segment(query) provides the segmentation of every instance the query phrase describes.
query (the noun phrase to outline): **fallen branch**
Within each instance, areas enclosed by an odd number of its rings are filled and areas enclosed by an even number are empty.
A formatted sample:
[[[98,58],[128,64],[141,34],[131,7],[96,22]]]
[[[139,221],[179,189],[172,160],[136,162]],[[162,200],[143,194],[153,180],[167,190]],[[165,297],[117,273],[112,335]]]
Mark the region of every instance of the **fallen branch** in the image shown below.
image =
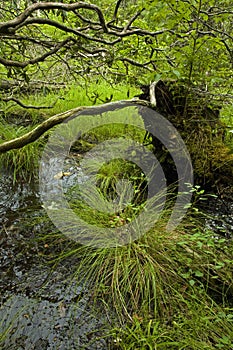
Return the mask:
[[[27,83],[23,80],[22,79],[14,80],[8,80],[0,79],[0,90],[7,91],[13,89],[20,89],[20,92],[29,92],[31,93],[33,91],[42,90],[42,88],[47,88],[55,90],[64,89],[67,85],[64,83],[55,83],[52,81],[48,81],[32,80]]]
[[[80,115],[90,115],[95,116],[102,113],[112,111],[126,107],[133,106],[150,106],[150,102],[140,100],[136,100],[124,100],[116,102],[107,103],[102,105],[94,106],[87,106],[89,107],[82,106],[62,113],[51,117],[36,127],[31,131],[22,136],[9,141],[3,142],[0,146],[0,153],[4,153],[10,150],[14,149],[18,149],[23,147],[35,141],[47,131],[55,126],[67,121]]]
[[[25,109],[38,109],[36,110],[43,109],[49,109],[53,108],[59,99],[65,99],[60,97],[59,97],[51,104],[53,105],[47,106],[39,106],[29,105],[25,105],[23,102],[16,98],[12,97],[7,97],[9,98],[5,98],[1,99],[2,101],[7,102],[12,101],[14,102]]]

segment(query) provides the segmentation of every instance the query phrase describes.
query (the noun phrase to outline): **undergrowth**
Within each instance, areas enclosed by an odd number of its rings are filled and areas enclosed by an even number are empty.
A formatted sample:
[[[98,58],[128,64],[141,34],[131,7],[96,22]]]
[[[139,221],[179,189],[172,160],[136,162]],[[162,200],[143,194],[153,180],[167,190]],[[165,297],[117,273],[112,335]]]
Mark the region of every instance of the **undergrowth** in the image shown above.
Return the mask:
[[[146,222],[138,239],[110,248],[102,248],[88,247],[71,241],[58,232],[49,232],[41,237],[44,246],[52,247],[46,258],[56,264],[63,261],[79,260],[72,278],[78,285],[81,279],[91,293],[91,306],[111,310],[113,327],[104,334],[109,339],[110,349],[138,350],[143,349],[164,349],[189,350],[216,349],[233,350],[233,302],[233,250],[231,241],[218,237],[199,225],[198,221],[189,216],[178,228],[171,232],[166,232],[166,225],[172,209],[166,205],[165,209],[151,229],[146,231]],[[125,163],[116,159],[101,167],[97,177],[97,186],[103,198],[112,200],[124,198],[124,183],[117,189],[118,180],[132,180],[133,199],[126,208],[110,215],[97,210],[98,199],[91,208],[84,205],[81,200],[74,195],[79,189],[74,187],[67,195],[71,208],[86,221],[99,227],[121,228],[124,233],[124,225],[136,219],[138,214],[144,209],[145,200],[142,189],[146,189],[144,176],[130,162]],[[33,116],[35,123],[57,113],[82,105],[86,105],[105,101],[113,95],[112,101],[127,98],[127,87],[107,89],[103,83],[103,90],[99,87],[99,96],[95,96],[95,85],[88,98],[85,89],[73,87],[69,90],[60,91],[60,98],[51,111],[39,115],[37,110]],[[1,164],[13,167],[15,176],[23,172],[32,174],[37,167],[42,142],[38,141],[19,150],[12,151],[1,155]],[[126,131],[141,143],[143,137],[143,133],[130,128],[116,126],[101,126],[92,133],[85,135],[84,140],[91,146],[95,141],[114,136],[120,137]],[[30,129],[26,127],[11,126],[2,120],[0,131],[2,141],[20,136]],[[52,102],[54,95],[45,95],[40,102],[44,104]],[[96,200],[88,188],[92,203]],[[44,223],[44,217],[37,219]],[[57,245],[60,250],[53,249]],[[33,101],[28,99],[28,103]]]
[[[73,257],[78,262],[72,279],[78,283],[82,281],[84,288],[90,291],[93,310],[97,307],[111,315],[111,329],[105,331],[105,336],[110,341],[109,349],[152,349],[185,349],[189,350],[216,349],[232,350],[233,321],[233,258],[233,250],[232,243],[227,239],[217,236],[201,226],[198,210],[196,217],[188,216],[184,222],[172,232],[166,231],[166,224],[172,209],[168,205],[157,222],[149,231],[142,234],[140,238],[124,245],[111,248],[97,248],[84,246],[73,242],[55,256],[50,258],[52,262],[72,261]],[[120,225],[123,231],[126,223],[126,217],[115,215],[115,221],[105,213],[102,218],[102,226],[116,228]],[[93,215],[93,210],[88,210],[83,217],[94,225],[101,225],[101,217]],[[56,232],[42,238],[53,246],[60,239]],[[80,213],[80,203],[74,200],[72,209]],[[135,203],[133,207],[137,208],[141,204]],[[105,183],[105,187],[109,189],[109,183]],[[131,214],[132,221],[136,217]]]
[[[0,167],[12,170],[14,182],[18,178],[24,178],[29,180],[37,176],[38,172],[38,166],[40,158],[41,151],[43,147],[44,141],[43,139],[38,140],[38,141],[31,143],[20,149],[14,149],[9,151],[5,153],[0,153]],[[0,138],[4,141],[8,141],[12,139],[17,138],[21,136],[30,131],[31,131],[32,127],[16,127],[12,125],[5,123],[3,120],[0,124]]]
[[[66,251],[60,252],[55,262],[77,259],[77,263],[73,279],[78,283],[82,280],[86,289],[90,290],[93,310],[97,308],[111,315],[111,329],[105,331],[105,337],[109,338],[110,345],[109,349],[178,349],[194,350],[199,349],[232,349],[233,321],[233,306],[232,301],[233,295],[232,272],[233,274],[232,245],[226,239],[214,237],[213,233],[202,229],[194,222],[181,225],[179,229],[170,233],[166,232],[165,223],[169,210],[149,232],[130,244],[113,248],[106,248],[96,249],[75,244],[68,246]],[[60,239],[54,236],[55,241]],[[51,239],[48,234],[47,240]]]
[[[1,112],[0,129],[0,138],[1,142],[7,141],[23,135],[48,118],[52,116],[80,106],[87,106],[95,104],[101,104],[109,100],[114,101],[131,98],[139,91],[134,87],[130,87],[126,85],[119,84],[114,86],[104,81],[99,81],[97,89],[96,81],[86,86],[80,86],[72,85],[57,92],[49,92],[31,95],[18,96],[25,105],[38,106],[53,106],[53,108],[47,109],[28,109],[26,114],[24,109],[16,104],[10,105],[3,102],[0,105]],[[0,163],[3,167],[12,168],[14,173],[14,177],[21,176],[31,177],[38,172],[38,165],[40,158],[42,146],[45,142],[43,135],[39,140],[22,148],[4,153],[0,154]],[[109,133],[108,128],[102,128],[101,134]]]

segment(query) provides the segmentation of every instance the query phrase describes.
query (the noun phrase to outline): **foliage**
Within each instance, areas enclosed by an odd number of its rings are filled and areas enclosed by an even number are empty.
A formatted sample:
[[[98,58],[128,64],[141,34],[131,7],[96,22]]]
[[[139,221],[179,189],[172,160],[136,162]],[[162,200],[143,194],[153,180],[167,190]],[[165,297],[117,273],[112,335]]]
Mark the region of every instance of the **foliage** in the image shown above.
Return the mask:
[[[73,277],[75,281],[82,281],[91,291],[93,307],[97,306],[107,310],[112,316],[111,321],[115,326],[105,334],[112,342],[112,349],[196,349],[232,349],[232,298],[233,294],[232,275],[233,262],[232,257],[232,245],[225,239],[214,236],[212,232],[205,231],[198,225],[196,220],[190,218],[176,232],[168,233],[165,229],[166,217],[171,211],[167,211],[152,230],[138,240],[128,245],[111,249],[95,249],[73,244],[57,256],[55,262],[76,258],[79,262]],[[52,238],[48,236],[42,241],[47,242]],[[59,236],[54,235],[55,241],[60,241]]]
[[[100,103],[107,100],[112,94],[112,100],[127,99],[127,94],[132,97],[138,90],[133,87],[123,86],[120,84],[113,86],[104,81],[98,81],[98,93],[97,95],[95,83],[90,84],[87,92],[86,86],[77,86],[73,85],[63,89],[59,93],[59,99],[53,108],[46,111],[46,113],[39,109],[33,109],[26,113],[24,108],[19,106],[7,106],[5,102],[2,105],[2,110],[4,114],[0,124],[0,140],[5,141],[10,140],[20,136],[31,130],[40,122],[55,114],[61,113],[78,106]],[[3,167],[10,167],[13,169],[15,178],[21,175],[29,177],[37,174],[42,148],[46,141],[46,136],[34,144],[30,144],[18,150],[14,150],[0,155],[0,161]],[[53,100],[57,99],[55,93],[51,92],[44,95],[36,94],[33,96],[25,96],[21,101],[27,105],[33,104],[40,105],[45,105],[49,106]],[[107,137],[111,134],[115,133],[115,135],[119,134],[119,125],[114,128],[111,127],[99,130],[94,138],[95,142],[100,141]],[[135,130],[125,128],[121,132],[122,136],[126,131],[129,137],[134,136]],[[82,143],[81,152],[86,151]]]
[[[232,6],[230,0],[196,0],[178,1],[172,0],[120,1],[114,2],[94,0],[90,3],[76,2],[64,3],[18,0],[5,0],[0,6],[0,93],[1,113],[0,136],[2,141],[18,137],[49,116],[74,107],[128,98],[138,93],[138,85],[161,79],[184,81],[187,87],[199,93],[208,101],[223,105],[223,118],[232,132],[231,82],[232,68]],[[114,337],[116,349],[232,349],[232,299],[233,295],[232,274],[232,244],[199,227],[198,223],[190,218],[174,232],[168,233],[165,228],[170,209],[168,208],[152,230],[135,242],[115,249],[97,249],[80,246],[66,241],[66,248],[55,261],[75,256],[80,261],[73,279],[79,281],[84,279],[87,285],[92,287],[92,301],[114,310],[118,323],[109,336]],[[196,169],[203,174],[221,168],[231,171],[226,150],[220,143],[221,135],[210,146],[214,154],[210,162],[207,156],[200,157],[196,150],[202,153],[202,146],[209,147],[210,136],[216,132],[215,125],[205,127],[200,123],[193,133],[189,134],[191,148],[197,164]],[[137,197],[137,188],[143,188],[144,180],[137,168],[127,163],[127,172],[132,176],[135,200],[124,212],[111,216],[97,214],[75,199],[71,203],[73,210],[82,211],[83,218],[104,227],[118,227],[134,218],[143,206],[143,200]],[[14,167],[15,175],[35,171],[41,147],[44,140],[0,156],[1,164]],[[105,197],[115,195],[117,175],[123,172],[122,164],[117,161],[102,166],[99,176],[99,187]],[[100,141],[106,136],[124,132],[118,125],[113,128],[99,128],[91,135],[86,135],[86,145],[90,148],[96,136]],[[57,241],[63,243],[64,238],[56,232],[54,236],[49,233],[43,237],[55,246]],[[128,127],[127,134],[141,141],[143,134]],[[22,123],[15,115],[23,113],[24,119]],[[30,110],[30,114],[24,114],[25,109]],[[228,144],[233,140],[227,135]],[[214,152],[218,145],[218,153]]]
[[[91,4],[85,5],[77,3],[66,4],[53,2],[48,3],[24,1],[10,1],[5,0],[2,9],[0,30],[1,36],[1,77],[13,83],[14,80],[24,82],[46,88],[52,83],[58,87],[73,80],[78,84],[102,77],[114,83],[118,82],[131,83],[147,82],[151,80],[171,78],[175,79],[186,78],[191,82],[195,83],[197,87],[205,90],[207,94],[216,94],[215,98],[222,100],[226,98],[224,94],[230,94],[229,80],[231,75],[232,65],[232,26],[230,25],[232,16],[230,0],[213,1],[202,0],[175,1],[159,0],[138,2],[132,1],[119,1],[113,6],[105,1],[95,1]],[[29,12],[21,21],[18,16],[28,7]],[[23,88],[18,85],[15,90],[19,90]]]
[[[116,328],[111,331],[109,335],[113,338],[114,349],[133,350],[139,349],[148,350],[146,349],[179,350],[183,349],[192,350],[196,350],[231,349],[233,344],[231,336],[232,332],[232,328],[231,321],[233,316],[232,312],[233,310],[228,308],[222,309],[215,305],[208,305],[201,300],[192,300],[190,303],[186,302],[189,310],[187,315],[181,313],[174,317],[170,324],[163,324],[155,319],[144,320],[134,315],[132,322],[121,328]]]
[[[113,6],[106,1],[95,1],[91,4],[75,3],[68,4],[52,2],[12,1],[5,0],[1,8],[0,34],[1,38],[0,71],[0,94],[2,118],[6,120],[11,113],[19,112],[24,114],[23,109],[32,110],[36,108],[30,115],[37,115],[31,122],[36,124],[41,118],[76,106],[81,103],[86,105],[118,99],[122,96],[127,97],[133,96],[136,89],[130,86],[161,79],[173,79],[185,81],[188,88],[194,88],[209,101],[215,100],[219,104],[223,105],[224,117],[228,124],[230,133],[227,134],[226,141],[231,144],[231,100],[230,79],[232,68],[232,55],[231,42],[232,34],[231,19],[232,13],[229,0],[213,1],[161,1],[129,2],[119,1]],[[197,133],[193,145],[203,142],[203,137]],[[200,172],[204,173],[201,164],[208,164],[208,160],[200,159]],[[223,160],[221,167],[224,167],[227,160]],[[191,147],[193,154],[197,151]],[[207,172],[213,171],[207,167]],[[210,133],[215,131],[213,126]],[[22,107],[16,108],[16,104]]]

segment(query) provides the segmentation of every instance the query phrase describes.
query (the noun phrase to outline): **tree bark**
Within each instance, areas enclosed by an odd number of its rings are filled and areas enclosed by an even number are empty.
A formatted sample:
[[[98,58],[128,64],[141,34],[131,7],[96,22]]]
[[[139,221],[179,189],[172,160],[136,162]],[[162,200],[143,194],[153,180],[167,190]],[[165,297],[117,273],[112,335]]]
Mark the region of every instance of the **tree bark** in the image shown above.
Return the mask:
[[[35,141],[47,131],[55,126],[60,124],[71,119],[79,116],[80,115],[90,115],[94,116],[105,112],[112,111],[126,107],[133,106],[139,107],[140,106],[150,106],[150,103],[146,101],[141,101],[133,99],[134,100],[124,100],[116,102],[107,103],[102,105],[94,106],[82,106],[62,113],[51,117],[40,124],[31,131],[22,136],[9,141],[3,142],[0,146],[0,153],[4,153],[10,150],[14,149],[18,149],[23,147],[26,145]]]

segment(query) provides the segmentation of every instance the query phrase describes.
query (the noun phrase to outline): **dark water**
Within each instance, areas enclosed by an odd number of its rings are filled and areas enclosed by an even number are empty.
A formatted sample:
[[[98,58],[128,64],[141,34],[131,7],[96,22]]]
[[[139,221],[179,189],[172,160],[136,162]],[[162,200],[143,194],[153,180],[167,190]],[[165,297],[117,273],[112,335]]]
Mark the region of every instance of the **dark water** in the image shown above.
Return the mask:
[[[46,230],[51,230],[51,224],[42,222],[35,219],[45,214],[41,205],[38,193],[38,186],[20,180],[14,185],[10,174],[2,172],[0,186],[0,264],[1,268],[0,289],[0,300],[1,304],[0,313],[0,350],[7,350],[42,350],[46,349],[50,350],[61,349],[67,350],[76,349],[108,349],[107,341],[100,337],[106,328],[107,316],[102,309],[98,309],[98,315],[90,303],[90,291],[84,288],[81,281],[74,279],[75,264],[79,263],[73,258],[72,262],[64,262],[53,268],[47,263],[41,253],[44,247],[36,238]]]
[[[225,195],[210,199],[203,208],[206,215],[206,227],[208,228],[220,236],[232,240],[233,238],[233,189],[228,188]]]

